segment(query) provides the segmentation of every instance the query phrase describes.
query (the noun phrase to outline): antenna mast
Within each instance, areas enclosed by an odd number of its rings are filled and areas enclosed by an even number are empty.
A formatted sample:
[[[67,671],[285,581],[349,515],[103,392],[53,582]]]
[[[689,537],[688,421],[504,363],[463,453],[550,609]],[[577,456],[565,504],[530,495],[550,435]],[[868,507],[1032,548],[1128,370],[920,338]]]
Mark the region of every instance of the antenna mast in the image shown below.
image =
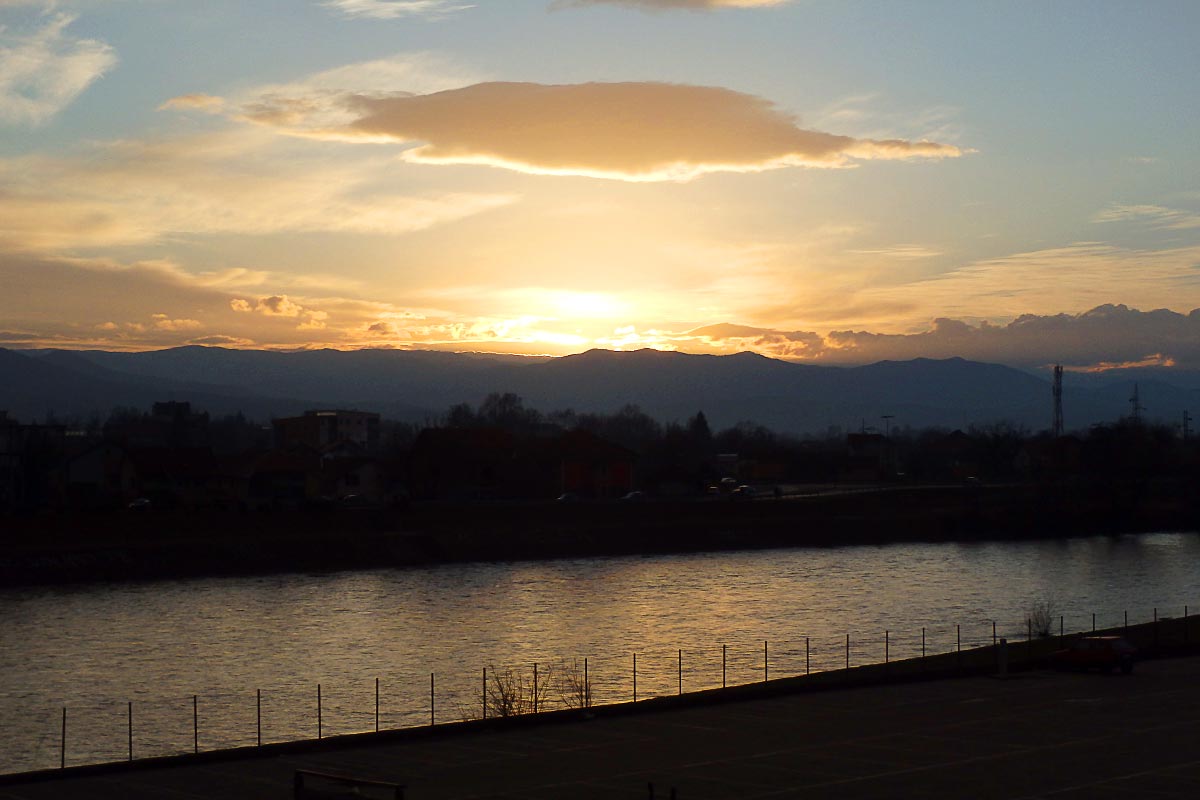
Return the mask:
[[[1140,402],[1139,385],[1135,382],[1133,393],[1129,401],[1131,405],[1132,419],[1135,422],[1140,422],[1142,413],[1144,410]]]

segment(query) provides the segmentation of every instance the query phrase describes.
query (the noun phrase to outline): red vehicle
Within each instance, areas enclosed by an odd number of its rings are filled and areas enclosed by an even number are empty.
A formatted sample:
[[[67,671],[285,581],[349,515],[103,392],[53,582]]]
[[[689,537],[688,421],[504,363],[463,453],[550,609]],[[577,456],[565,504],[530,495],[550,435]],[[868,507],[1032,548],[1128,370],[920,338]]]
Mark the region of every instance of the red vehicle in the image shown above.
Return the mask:
[[[1085,636],[1072,641],[1067,649],[1057,651],[1051,655],[1051,665],[1058,669],[1086,670],[1095,668],[1105,672],[1120,669],[1122,673],[1128,674],[1132,671],[1137,648],[1120,636]]]

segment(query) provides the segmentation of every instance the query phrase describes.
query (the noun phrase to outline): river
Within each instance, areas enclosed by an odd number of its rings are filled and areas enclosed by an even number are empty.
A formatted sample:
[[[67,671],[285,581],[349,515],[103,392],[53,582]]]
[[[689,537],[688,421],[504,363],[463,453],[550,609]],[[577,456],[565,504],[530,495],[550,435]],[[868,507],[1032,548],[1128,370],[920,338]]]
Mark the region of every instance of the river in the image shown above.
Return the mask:
[[[1070,631],[1115,625],[1181,614],[1200,603],[1200,533],[1163,533],[1050,541],[971,544],[910,544],[456,565],[407,569],[0,590],[0,773],[57,767],[60,759],[63,708],[67,709],[66,762],[77,764],[128,758],[130,708],[135,758],[192,751],[195,725],[200,750],[251,744],[265,742],[316,737],[319,683],[323,736],[374,729],[377,678],[382,728],[429,724],[431,674],[437,723],[480,716],[482,669],[531,677],[536,662],[545,705],[557,706],[553,675],[576,675],[586,658],[595,703],[631,700],[636,652],[638,698],[679,691],[694,689],[761,680],[765,653],[770,678],[843,666],[848,633],[853,664],[882,660],[886,629],[892,659],[920,654],[922,628],[929,653],[991,642],[994,621],[999,635],[1024,638],[1030,608],[1048,603]]]

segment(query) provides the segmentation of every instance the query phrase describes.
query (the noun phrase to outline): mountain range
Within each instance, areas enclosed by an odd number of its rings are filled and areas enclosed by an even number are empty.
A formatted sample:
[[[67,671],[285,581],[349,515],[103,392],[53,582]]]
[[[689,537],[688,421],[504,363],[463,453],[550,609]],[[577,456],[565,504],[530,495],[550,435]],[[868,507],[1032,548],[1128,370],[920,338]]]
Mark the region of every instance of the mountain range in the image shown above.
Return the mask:
[[[896,426],[957,428],[1006,420],[1036,430],[1048,428],[1052,417],[1051,387],[1047,379],[1015,368],[960,359],[889,361],[851,368],[795,364],[748,353],[720,356],[646,350],[619,352],[599,350],[557,358],[392,350],[277,352],[190,346],[156,351],[134,352],[0,349],[0,409],[23,421],[41,420],[50,412],[60,418],[104,416],[116,406],[146,409],[156,400],[187,400],[216,416],[239,412],[260,421],[324,406],[380,411],[386,418],[417,422],[435,419],[455,403],[477,404],[490,392],[514,392],[536,409],[610,412],[632,403],[661,421],[684,420],[702,409],[715,429],[746,421],[797,434],[875,427]],[[1200,409],[1200,373],[1171,369],[1126,369],[1097,374],[1069,373],[1063,395],[1068,430],[1114,420],[1130,412],[1134,383],[1147,418],[1178,424],[1186,409]]]

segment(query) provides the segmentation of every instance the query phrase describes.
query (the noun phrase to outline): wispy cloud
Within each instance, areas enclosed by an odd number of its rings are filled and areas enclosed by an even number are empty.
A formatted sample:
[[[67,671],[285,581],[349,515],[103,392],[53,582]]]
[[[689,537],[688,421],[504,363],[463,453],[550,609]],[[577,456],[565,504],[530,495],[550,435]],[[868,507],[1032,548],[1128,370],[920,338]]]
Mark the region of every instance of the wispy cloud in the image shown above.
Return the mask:
[[[325,0],[320,4],[350,17],[360,17],[372,19],[391,19],[420,16],[429,17],[439,17],[470,8],[472,4],[466,4],[452,0]]]
[[[557,0],[555,7],[606,5],[617,5],[651,11],[684,10],[708,10],[738,8],[761,8],[786,5],[792,0]]]
[[[111,46],[97,40],[74,37],[66,31],[76,17],[59,13],[53,15],[38,28],[28,32],[13,32],[0,25],[0,124],[40,125],[52,118],[70,104],[95,81],[117,63],[117,58]]]
[[[900,138],[932,140],[956,143],[966,138],[966,130],[961,118],[962,110],[954,106],[942,104],[917,108],[898,107],[894,101],[879,93],[868,92],[845,96],[818,110],[805,120],[815,128],[844,130],[857,137],[872,138]]]
[[[1074,244],[978,261],[941,274],[893,285],[864,287],[848,298],[856,302],[906,304],[911,310],[907,316],[891,315],[893,330],[918,321],[912,315],[924,313],[926,319],[935,315],[967,319],[1012,320],[1025,313],[1077,313],[1119,300],[1141,308],[1178,307],[1181,298],[1194,297],[1200,284],[1200,245],[1165,249],[1136,249],[1098,242],[1080,242]],[[845,324],[853,324],[852,317],[843,317]],[[785,314],[787,309],[777,309],[774,313]]]
[[[417,52],[336,67],[290,82],[254,86],[227,98],[208,95],[186,95],[168,100],[159,108],[182,110],[222,111],[233,119],[258,123],[299,135],[307,135],[316,138],[336,138],[360,116],[347,100],[352,97],[388,97],[439,92],[479,82],[483,77],[477,71],[468,69],[437,53]]]
[[[934,258],[944,254],[940,250],[916,244],[898,244],[893,246],[873,249],[857,249],[849,252],[861,255],[877,256],[886,259],[894,259],[907,261]]]
[[[1173,230],[1183,230],[1200,229],[1200,213],[1147,204],[1114,204],[1108,206],[1094,216],[1092,221],[1098,223],[1129,222],[1140,222],[1156,229]]]
[[[172,236],[230,233],[263,234],[284,231],[309,231],[402,234],[465,218],[515,201],[512,195],[443,192],[412,196],[396,192],[379,179],[397,167],[386,157],[326,159],[321,154],[290,152],[274,136],[252,132],[188,137],[168,140],[131,140],[99,145],[70,157],[29,157],[0,160],[0,183],[5,186],[4,212],[0,217],[0,246],[15,250],[60,251],[86,247],[111,247],[160,241]]]

